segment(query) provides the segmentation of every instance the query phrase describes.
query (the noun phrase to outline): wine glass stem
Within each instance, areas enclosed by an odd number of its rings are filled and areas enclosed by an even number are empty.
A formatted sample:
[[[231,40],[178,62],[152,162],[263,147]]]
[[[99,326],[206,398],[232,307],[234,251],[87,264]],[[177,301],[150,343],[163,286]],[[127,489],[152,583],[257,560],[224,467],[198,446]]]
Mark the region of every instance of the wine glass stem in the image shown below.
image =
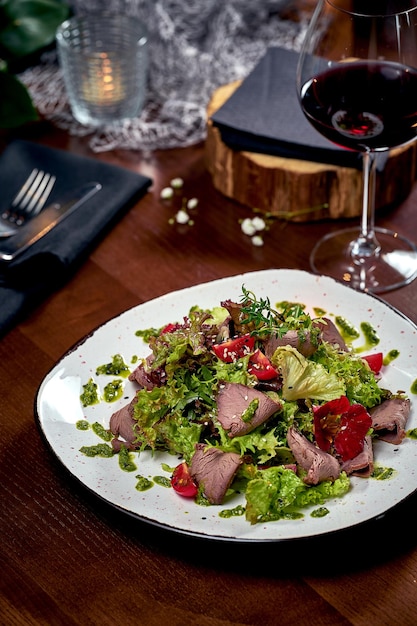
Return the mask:
[[[369,265],[369,261],[378,256],[380,251],[380,246],[375,235],[375,202],[376,180],[376,157],[375,153],[368,151],[363,152],[363,194],[361,224],[359,237],[351,244],[351,255],[354,263],[358,265]]]

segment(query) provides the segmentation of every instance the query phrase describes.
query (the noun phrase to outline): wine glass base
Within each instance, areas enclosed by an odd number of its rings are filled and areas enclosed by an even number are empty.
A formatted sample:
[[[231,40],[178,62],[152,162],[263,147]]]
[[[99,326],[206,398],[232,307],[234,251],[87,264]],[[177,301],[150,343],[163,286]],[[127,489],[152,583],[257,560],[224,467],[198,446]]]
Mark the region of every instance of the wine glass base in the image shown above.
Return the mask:
[[[359,262],[352,257],[351,250],[352,241],[360,234],[359,229],[354,227],[331,233],[323,237],[314,247],[310,256],[310,263],[314,273],[330,276],[356,290],[371,293],[383,293],[403,286],[414,280],[417,276],[417,246],[406,238],[392,231],[381,228],[374,228],[380,248],[379,255],[363,259]]]

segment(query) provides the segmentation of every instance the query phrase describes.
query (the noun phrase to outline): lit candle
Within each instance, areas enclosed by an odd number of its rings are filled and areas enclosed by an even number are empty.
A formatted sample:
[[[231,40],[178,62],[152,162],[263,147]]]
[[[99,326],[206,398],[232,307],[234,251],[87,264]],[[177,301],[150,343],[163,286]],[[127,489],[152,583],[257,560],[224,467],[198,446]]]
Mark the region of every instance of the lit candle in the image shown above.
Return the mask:
[[[91,56],[91,60],[88,64],[86,70],[86,76],[83,82],[83,91],[84,99],[88,102],[95,105],[113,105],[119,103],[125,98],[126,92],[120,74],[118,60],[111,59],[107,53],[103,52]]]

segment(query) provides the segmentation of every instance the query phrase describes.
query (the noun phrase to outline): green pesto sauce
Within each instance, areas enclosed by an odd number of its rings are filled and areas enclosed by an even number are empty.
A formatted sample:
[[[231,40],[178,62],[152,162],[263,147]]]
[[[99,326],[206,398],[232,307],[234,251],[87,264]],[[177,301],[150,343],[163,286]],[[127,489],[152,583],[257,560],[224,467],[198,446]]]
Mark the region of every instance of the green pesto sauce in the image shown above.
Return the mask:
[[[288,310],[294,307],[298,307],[303,310],[304,310],[306,306],[307,305],[297,302],[284,301],[286,300],[279,302],[276,303],[275,308],[278,310],[283,311]]]
[[[244,515],[245,511],[245,509],[242,505],[238,505],[232,509],[226,509],[219,512],[219,517],[223,518],[227,518],[240,516]]]
[[[413,394],[417,394],[417,378],[412,384],[410,388],[410,392]]]
[[[275,519],[280,519],[293,520],[300,519],[304,518],[304,514],[300,512],[296,511],[290,511],[282,513]],[[273,521],[272,517],[270,521]]]
[[[406,432],[406,436],[410,438],[411,439],[416,439],[417,441],[417,428],[413,428],[415,429],[411,429],[407,431]]]
[[[137,475],[136,477],[137,481],[135,489],[142,492],[146,491],[153,487],[154,485],[153,481],[152,481],[145,477],[141,475]]]
[[[371,477],[376,479],[379,480],[386,480],[391,478],[396,474],[396,470],[392,468],[385,467],[375,466],[372,474]]]
[[[367,352],[368,351],[379,344],[380,340],[374,327],[370,323],[366,322],[362,322],[360,325],[361,330],[365,340],[363,345],[354,348],[355,353]]]
[[[135,463],[133,461],[133,454],[123,445],[122,445],[119,452],[118,456],[119,466],[123,471],[130,472],[137,470]]]
[[[383,359],[383,365],[387,366],[388,365],[394,360],[399,357],[399,351],[395,349],[392,349],[387,353]]]
[[[253,417],[254,416],[259,405],[259,400],[260,399],[256,398],[250,402],[248,406],[243,413],[242,412],[241,419],[245,422],[250,422]]]
[[[123,391],[123,383],[121,380],[115,379],[104,387],[103,393],[103,397],[106,402],[113,402],[122,397]]]
[[[114,452],[111,446],[105,443],[101,444],[90,446],[83,446],[79,451],[89,457],[96,457],[96,456],[109,458],[113,456]]]
[[[365,338],[366,343],[368,347],[373,347],[379,344],[380,340],[379,336],[378,336],[376,331],[369,322],[362,322],[360,326]]]
[[[284,511],[286,512],[273,513],[269,512],[264,515],[260,515],[257,519],[259,523],[270,522],[282,520],[295,520],[304,518],[304,514],[298,511],[294,510]]]
[[[173,471],[174,473],[175,467],[169,466],[169,465],[165,463],[161,463],[161,467],[163,471],[165,471],[171,475],[172,475]]]
[[[85,431],[89,429],[90,425],[88,421],[86,420],[78,420],[76,423],[76,428],[79,430]]]
[[[83,391],[80,397],[81,404],[85,407],[100,403],[99,402],[98,387],[91,377],[88,382],[83,386]]]
[[[316,518],[320,518],[326,516],[328,513],[329,515],[329,510],[325,507],[320,507],[311,512],[311,517]]]
[[[110,442],[113,437],[112,433],[104,428],[100,423],[96,422],[92,425],[92,429],[95,434],[99,437],[105,441]]]
[[[136,364],[138,361],[139,357],[137,355],[133,355],[131,359],[131,364]]]
[[[119,376],[127,378],[130,373],[130,371],[128,367],[120,354],[117,354],[112,357],[112,362],[97,367],[96,371],[96,375],[106,375]]]
[[[195,498],[195,502],[197,505],[204,506],[211,506],[211,505],[209,501],[205,496],[203,491],[203,487],[201,484],[198,489],[198,492],[196,497]]]
[[[154,482],[158,485],[163,487],[170,488],[171,486],[171,482],[169,478],[162,476],[154,476],[153,479]]]
[[[313,310],[316,317],[322,317],[326,315],[326,311],[323,309],[319,307],[314,307]]]
[[[337,326],[340,333],[345,341],[351,341],[360,337],[360,334],[357,328],[356,328],[345,318],[341,316],[336,316],[335,319],[336,326]]]
[[[140,337],[142,338],[145,343],[149,343],[150,339],[153,337],[158,337],[161,329],[153,328],[152,327],[144,330],[138,330],[135,332],[135,336]]]

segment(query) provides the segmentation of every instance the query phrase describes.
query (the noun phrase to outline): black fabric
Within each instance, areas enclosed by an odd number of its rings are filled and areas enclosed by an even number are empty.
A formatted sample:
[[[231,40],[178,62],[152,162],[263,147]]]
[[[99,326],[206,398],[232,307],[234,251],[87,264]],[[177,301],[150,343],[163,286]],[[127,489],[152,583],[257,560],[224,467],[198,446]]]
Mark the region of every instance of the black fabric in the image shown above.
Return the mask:
[[[235,150],[261,153],[288,158],[292,158],[361,169],[362,160],[360,155],[337,146],[327,140],[311,126],[303,114],[298,99],[296,88],[296,69],[299,55],[295,52],[273,46],[266,53],[254,69],[224,105],[215,112],[211,118],[215,126],[219,128],[223,142],[229,147]]]
[[[55,149],[20,140],[11,143],[0,157],[0,214],[6,209],[27,177],[34,167],[54,174],[57,179],[48,203],[56,202],[69,191],[91,181],[97,181],[103,188],[66,218],[30,248],[9,263],[0,262],[0,336],[5,334],[8,330],[50,293],[64,283],[88,255],[92,248],[117,219],[136,201],[144,194],[152,182],[149,178],[119,167],[101,162],[93,158],[81,157],[62,150]]]

